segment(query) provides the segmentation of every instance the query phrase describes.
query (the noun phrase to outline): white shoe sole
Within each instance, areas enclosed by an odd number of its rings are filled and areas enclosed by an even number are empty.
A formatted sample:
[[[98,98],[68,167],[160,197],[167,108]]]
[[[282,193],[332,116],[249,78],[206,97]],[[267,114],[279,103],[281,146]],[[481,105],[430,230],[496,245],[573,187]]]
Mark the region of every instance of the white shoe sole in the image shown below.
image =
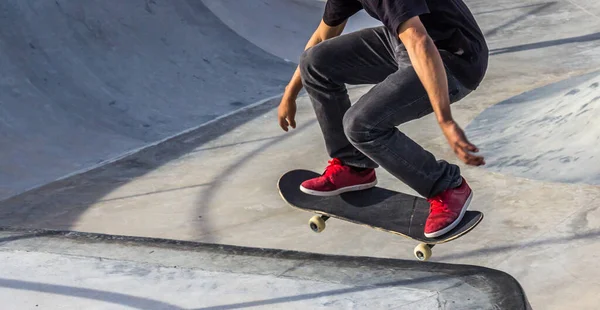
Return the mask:
[[[300,185],[300,190],[305,193],[308,194],[316,196],[324,196],[322,197],[333,196],[338,195],[346,192],[355,191],[365,190],[373,187],[377,184],[377,180],[374,181],[370,183],[367,183],[341,188],[337,190],[325,192],[308,189]]]
[[[473,196],[473,191],[471,191],[471,192],[465,203],[462,208],[461,212],[456,220],[448,226],[443,229],[429,234],[425,233],[425,237],[430,238],[435,238],[443,235],[447,233],[458,225],[463,218],[466,211],[467,211],[468,207],[469,206]]]

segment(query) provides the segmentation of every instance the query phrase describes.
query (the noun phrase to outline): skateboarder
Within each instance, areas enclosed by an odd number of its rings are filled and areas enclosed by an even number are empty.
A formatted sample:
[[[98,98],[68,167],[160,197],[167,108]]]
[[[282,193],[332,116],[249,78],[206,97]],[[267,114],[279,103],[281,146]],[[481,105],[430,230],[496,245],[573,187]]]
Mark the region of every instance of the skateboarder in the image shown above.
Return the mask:
[[[287,132],[289,127],[295,128],[296,97],[304,85],[313,106],[331,159],[322,176],[304,182],[300,187],[305,193],[316,195],[336,195],[346,191],[370,188],[376,185],[375,168],[382,167],[426,198],[430,204],[430,212],[425,229],[425,237],[435,237],[445,234],[460,221],[470,202],[473,193],[457,166],[438,159],[395,127],[401,124],[434,113],[441,129],[453,151],[466,165],[485,165],[483,157],[475,155],[479,150],[467,140],[463,131],[453,119],[450,105],[466,96],[478,87],[487,69],[488,50],[483,34],[467,6],[460,0],[327,0],[320,24],[308,42],[297,69],[288,85],[278,110],[279,124]],[[341,35],[348,18],[362,9],[383,23],[379,26]],[[352,106],[345,84],[375,84]]]

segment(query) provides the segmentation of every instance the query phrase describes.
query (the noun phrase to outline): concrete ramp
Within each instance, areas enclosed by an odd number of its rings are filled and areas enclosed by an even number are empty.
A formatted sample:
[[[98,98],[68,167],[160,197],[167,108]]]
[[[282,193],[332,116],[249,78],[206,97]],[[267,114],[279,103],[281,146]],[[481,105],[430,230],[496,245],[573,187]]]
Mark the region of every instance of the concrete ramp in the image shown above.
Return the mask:
[[[593,72],[588,74],[567,79],[563,81],[529,91],[494,105],[484,111],[470,123],[466,131],[472,141],[482,149],[482,153],[489,163],[486,168],[496,172],[545,181],[572,183],[585,183],[593,185],[600,185],[600,128],[597,123],[600,118],[600,72]]]
[[[250,1],[228,0],[202,0],[206,7],[210,9],[220,20],[237,33],[262,49],[278,57],[297,63],[300,56],[305,47],[308,40],[321,21],[326,0],[272,0]],[[373,19],[363,9],[350,18],[343,34],[367,27],[382,25],[380,21]]]
[[[0,150],[0,200],[66,176],[89,169],[191,129],[226,114],[281,93],[295,67],[269,54],[242,38],[220,21],[199,1],[169,1],[163,0],[141,1],[84,1],[61,0],[54,1],[9,0],[0,2]]]
[[[443,309],[474,309],[515,310],[528,309],[527,299],[520,285],[508,274],[491,269],[467,265],[427,264],[411,261],[357,257],[319,255],[293,251],[262,249],[166,240],[54,231],[0,231],[0,257],[4,267],[0,269],[0,296],[5,310],[30,309],[49,309],[59,305],[71,309],[247,309],[404,309],[408,310]]]

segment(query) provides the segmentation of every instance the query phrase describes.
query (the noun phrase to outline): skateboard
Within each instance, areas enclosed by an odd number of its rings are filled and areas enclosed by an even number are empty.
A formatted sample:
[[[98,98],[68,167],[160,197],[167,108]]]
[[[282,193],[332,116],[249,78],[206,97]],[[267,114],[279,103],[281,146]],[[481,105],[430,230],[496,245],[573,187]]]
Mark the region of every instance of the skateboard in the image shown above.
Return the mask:
[[[319,176],[316,172],[305,170],[293,170],[284,174],[278,181],[278,188],[282,199],[295,208],[305,211],[316,213],[309,221],[309,226],[314,232],[321,233],[325,228],[325,222],[330,218],[336,218],[375,229],[395,234],[420,242],[414,249],[414,256],[421,261],[427,261],[431,256],[433,247],[437,244],[445,243],[456,239],[466,234],[478,225],[483,218],[483,213],[476,211],[466,211],[462,220],[457,226],[444,235],[434,238],[429,238],[424,235],[424,227],[429,211],[429,203],[423,198],[382,188],[377,186],[366,190],[347,192],[334,196],[317,196],[304,193],[300,189],[300,184],[305,180]]]

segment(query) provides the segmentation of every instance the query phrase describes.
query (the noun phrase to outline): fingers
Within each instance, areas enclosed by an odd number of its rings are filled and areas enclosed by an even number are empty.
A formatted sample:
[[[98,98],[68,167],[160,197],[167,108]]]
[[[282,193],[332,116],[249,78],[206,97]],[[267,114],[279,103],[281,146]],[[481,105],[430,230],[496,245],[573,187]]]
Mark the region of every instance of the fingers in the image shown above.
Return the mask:
[[[285,117],[279,117],[279,124],[282,129],[287,132],[288,131],[288,127],[289,125]]]
[[[465,164],[476,166],[485,165],[485,161],[483,157],[471,154],[479,152],[479,150],[476,146],[469,142],[464,133],[456,124],[454,127],[447,127],[444,129],[444,133],[447,137],[450,144],[458,158],[462,160]]]
[[[479,150],[476,146],[469,142],[467,138],[465,136],[461,136],[461,138],[457,143],[460,147],[467,150],[471,152],[479,152]]]
[[[455,128],[458,141],[457,142],[461,148],[465,149],[471,152],[478,152],[479,150],[476,146],[471,143],[470,142],[465,135],[464,131],[461,129],[457,127],[456,130]]]
[[[287,119],[291,127],[295,129],[296,128],[296,124],[295,120],[296,110],[295,106],[293,106],[288,110]]]
[[[475,152],[475,153],[479,152],[479,150],[476,146],[472,144],[467,142],[466,146],[465,144],[465,149],[466,149],[471,152]]]
[[[484,158],[480,156],[468,155],[468,156],[465,161],[466,163],[470,165],[477,166],[485,165],[485,163]]]
[[[480,156],[476,156],[468,153],[467,152],[463,160],[466,164],[476,166],[480,166],[485,164],[484,158]]]
[[[278,112],[279,124],[282,129],[287,132],[290,126],[293,128],[296,128],[295,116],[296,112],[296,106],[295,102],[288,99],[283,99],[278,108]]]
[[[467,147],[462,147],[457,144],[455,148],[455,152],[458,157],[465,163],[469,165],[478,166],[485,165],[485,161],[483,157],[481,156],[474,155],[469,152],[471,148]]]
[[[282,129],[287,132],[289,129],[289,127],[296,128],[296,123],[294,118],[288,116],[287,118],[285,117],[279,117],[279,124]]]
[[[480,156],[475,156],[465,152],[463,156],[459,156],[463,162],[469,165],[476,166],[480,166],[485,164],[484,158]]]

